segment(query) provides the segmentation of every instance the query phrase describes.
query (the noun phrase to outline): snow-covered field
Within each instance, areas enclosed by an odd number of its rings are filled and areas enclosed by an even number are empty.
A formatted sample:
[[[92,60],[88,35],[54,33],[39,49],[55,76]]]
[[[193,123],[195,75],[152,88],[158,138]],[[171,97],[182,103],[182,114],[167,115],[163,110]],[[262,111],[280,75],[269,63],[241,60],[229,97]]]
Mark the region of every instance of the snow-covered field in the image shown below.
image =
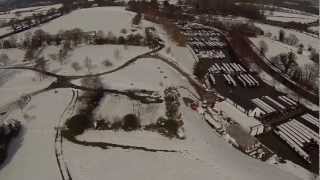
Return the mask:
[[[289,22],[294,21],[292,22],[308,23],[316,21],[316,20],[320,18],[315,15],[307,15],[303,14],[291,13],[285,12],[275,11],[271,13],[270,11],[265,11],[265,16],[266,14],[267,19],[276,21],[285,22]]]
[[[280,27],[263,24],[259,23],[255,23],[256,26],[262,29],[265,33],[265,34],[269,32],[272,33],[272,37],[274,37],[275,36],[278,40],[279,31],[282,29],[284,30],[286,35],[292,34],[296,35],[299,40],[299,43],[301,43],[306,47],[308,47],[310,45],[316,49],[318,49],[319,45],[319,39],[306,34],[295,31],[294,30],[280,28]]]
[[[94,147],[80,146],[64,140],[63,148],[64,152],[64,157],[68,165],[72,178],[82,180],[107,178],[116,179],[150,179],[193,179],[197,178],[206,179],[254,180],[259,179],[282,179],[298,180],[298,178],[275,167],[254,159],[249,158],[225,142],[222,138],[218,137],[198,113],[182,105],[182,110],[187,140],[176,140],[172,141],[152,132],[135,132],[131,135],[124,132],[96,131],[88,131],[78,138],[83,140],[109,142],[156,148],[177,150],[177,153],[153,152],[147,152],[136,150],[125,150],[117,148],[105,149]],[[53,149],[54,137],[54,129],[60,116],[70,99],[72,92],[66,89],[57,92],[51,91],[35,96],[22,113],[27,114],[29,118],[23,121],[26,126],[25,131],[11,146],[14,153],[0,172],[1,179],[59,179],[59,174]],[[127,89],[133,82],[135,87],[160,90],[167,86],[172,85],[178,86],[182,85],[191,88],[187,81],[177,72],[158,60],[149,58],[139,60],[134,64],[117,72],[102,77],[103,81],[107,85],[117,87],[121,86]],[[130,108],[130,104],[124,106],[122,101],[103,105],[101,111],[123,113]],[[187,91],[181,90],[182,97],[192,97]],[[18,82],[14,88],[22,90]],[[20,148],[16,149],[21,140],[23,140]],[[162,80],[164,86],[159,86]],[[16,77],[17,81],[23,77]],[[31,162],[33,166],[27,165]],[[105,103],[111,100],[106,99]]]
[[[318,33],[319,35],[319,29],[320,27],[318,26],[312,26],[308,28],[309,30],[315,33]]]
[[[111,32],[115,35],[119,35],[121,30],[125,28],[129,33],[132,28],[136,30],[137,29],[131,26],[132,19],[136,13],[128,11],[126,11],[124,7],[98,7],[95,8],[80,9],[73,11],[69,14],[63,16],[40,26],[24,32],[18,34],[18,38],[23,38],[25,32],[33,32],[38,29],[41,29],[51,34],[56,34],[62,30],[70,30],[74,28],[80,28],[86,32],[94,31],[98,31],[100,30],[106,33]],[[142,27],[149,25],[148,21],[143,21],[141,24]],[[143,35],[142,28],[134,32]]]
[[[48,70],[52,72],[63,75],[85,75],[91,73],[98,73],[110,70],[115,68],[120,65],[121,65],[130,59],[138,55],[149,51],[148,47],[136,46],[110,45],[82,45],[77,47],[70,51],[64,62],[62,66],[58,60],[55,60],[51,57],[57,56],[59,52],[60,48],[56,46],[49,46],[45,48],[40,56],[42,56],[49,60],[48,65]],[[91,63],[89,71],[85,64],[86,59],[90,59]],[[72,68],[72,63],[79,63],[79,69]],[[107,61],[111,63],[109,66],[105,66],[104,61]]]
[[[297,57],[296,61],[301,68],[303,68],[306,64],[310,64],[314,65],[315,63],[309,58],[310,52],[306,50],[303,51],[303,54],[298,54],[297,52],[298,48],[296,47],[290,46],[286,44],[282,43],[278,41],[273,40],[269,38],[263,37],[260,37],[256,38],[251,38],[251,40],[258,48],[259,46],[259,42],[263,40],[264,41],[265,41],[268,46],[268,50],[265,54],[270,60],[270,58],[278,55],[281,53],[287,53],[291,52],[291,51],[295,53]]]
[[[157,104],[143,104],[137,101],[131,100],[128,97],[124,96],[116,95],[118,96],[110,95],[106,95],[100,103],[99,107],[95,110],[94,115],[96,120],[99,120],[104,119],[105,121],[114,122],[118,120],[121,120],[125,115],[130,114],[139,114],[139,119],[141,119],[141,125],[147,125],[152,123],[156,123],[157,119],[162,116],[163,118],[165,115],[165,107],[163,103]]]
[[[54,152],[54,142],[55,132],[54,127],[56,126],[60,116],[69,102],[71,95],[71,90],[61,90],[57,93],[51,91],[35,96],[23,111],[17,111],[11,118],[16,118],[21,121],[24,127],[21,133],[10,145],[9,152],[9,156],[3,165],[0,172],[0,179],[4,180],[19,179],[39,179],[58,180],[60,177],[58,168]],[[23,90],[20,86],[16,86],[17,89]]]
[[[3,105],[18,98],[23,95],[37,91],[47,87],[53,80],[52,78],[48,78],[44,80],[40,81],[39,80],[39,75],[31,71],[21,71],[19,70],[15,72],[15,70],[7,70],[9,71],[5,72],[10,74],[9,78],[5,80],[3,84],[1,84],[0,93],[0,99],[1,97],[0,105]],[[0,70],[3,72],[6,70]],[[3,77],[7,78],[6,76]]]
[[[80,137],[83,139],[90,139],[93,141],[103,141],[120,142],[130,144],[138,144],[147,146],[154,145],[159,148],[166,148],[170,147],[180,151],[175,153],[157,152],[154,153],[134,150],[123,150],[118,148],[106,149],[105,150],[95,147],[84,147],[66,142],[64,146],[65,156],[69,164],[71,173],[74,174],[73,178],[81,180],[90,179],[97,180],[103,177],[107,177],[111,179],[175,179],[194,179],[198,178],[205,179],[253,180],[258,179],[299,179],[288,173],[286,173],[271,165],[249,158],[228,144],[221,138],[217,136],[201,117],[200,115],[183,106],[182,110],[184,118],[187,139],[173,143],[169,141],[158,139],[155,143],[155,138],[147,133],[145,138],[138,132],[131,135],[140,139],[133,139],[132,137],[122,138],[127,135],[123,131],[123,136],[119,137],[119,135],[113,136],[113,132],[89,132]]]
[[[153,90],[162,92],[166,87],[173,86],[183,86],[187,81],[186,79],[182,79],[185,81],[181,81],[181,75],[176,71],[163,62],[157,59],[149,58],[144,58],[139,60],[135,63],[121,70],[108,75],[102,77],[102,80],[106,87],[109,87],[117,89],[126,89],[139,88]],[[187,87],[191,87],[187,83]]]
[[[24,50],[19,49],[15,48],[10,48],[12,49],[0,49],[0,54],[5,54],[9,57],[10,61],[10,64],[22,63],[22,61],[24,58],[25,53]]]
[[[181,102],[181,109],[184,125],[186,140],[175,139],[171,140],[154,132],[137,131],[130,133],[121,131],[120,132],[88,130],[77,139],[96,142],[106,142],[126,145],[173,150],[178,152],[148,152],[141,150],[115,148],[111,147],[106,149],[96,147],[77,145],[65,139],[63,141],[63,156],[73,179],[81,180],[120,179],[172,179],[179,180],[210,179],[233,180],[299,180],[299,178],[290,172],[284,171],[274,166],[249,157],[225,142],[223,138],[219,137],[198,112],[192,110]],[[49,91],[33,96],[29,104],[22,110],[17,110],[9,116],[20,120],[24,126],[22,133],[11,143],[9,157],[0,169],[0,180],[20,179],[46,180],[59,180],[60,176],[54,150],[55,127],[60,125],[59,120],[63,121],[69,117],[61,116],[73,96],[71,89],[59,89],[55,91]],[[139,54],[145,53],[148,49],[144,47],[110,45],[92,46],[81,46],[71,51],[64,64],[54,61],[51,56],[59,51],[59,47],[50,46],[45,48],[41,55],[48,59],[48,67],[51,72],[71,75],[78,74],[87,74],[89,70],[84,67],[86,57],[90,58],[92,67],[90,71],[94,73],[109,70],[119,66],[129,59]],[[153,90],[161,92],[168,86],[183,86],[192,92],[196,92],[186,79],[178,72],[159,59],[151,58],[143,58],[126,67],[110,74],[100,76],[105,88],[124,89],[130,89],[135,88]],[[116,7],[108,7],[104,8],[94,8],[78,10],[44,25],[40,28],[51,33],[56,33],[61,29],[82,28],[86,31],[96,30],[111,31],[116,34],[123,28],[130,29],[131,19],[135,14]],[[0,92],[0,105],[5,104],[17,98],[23,94],[36,91],[46,87],[55,79],[46,78],[40,82],[38,73],[18,70],[16,74],[1,85]],[[136,102],[122,96],[107,95],[95,111],[96,118],[122,116],[134,111],[133,106]],[[173,51],[169,56],[180,66],[191,74],[192,66],[192,55],[187,48],[176,47],[169,43]],[[150,105],[143,104],[140,108],[142,115],[142,124],[152,122],[159,116],[164,115],[164,104]],[[15,63],[20,63],[23,54],[18,50],[4,50],[12,60],[16,59]],[[179,88],[182,97],[194,98],[189,91]],[[83,70],[76,71],[70,67],[73,62],[78,62]],[[114,65],[107,67],[100,64],[107,59]],[[79,79],[72,83],[79,83]],[[119,50],[118,55],[113,54]]]
[[[312,174],[305,169],[297,165],[290,161],[286,160],[285,163],[280,163],[276,162],[274,157],[271,157],[267,162],[276,166],[281,169],[285,171],[291,172],[303,180],[318,180],[319,178],[319,177],[317,178]]]

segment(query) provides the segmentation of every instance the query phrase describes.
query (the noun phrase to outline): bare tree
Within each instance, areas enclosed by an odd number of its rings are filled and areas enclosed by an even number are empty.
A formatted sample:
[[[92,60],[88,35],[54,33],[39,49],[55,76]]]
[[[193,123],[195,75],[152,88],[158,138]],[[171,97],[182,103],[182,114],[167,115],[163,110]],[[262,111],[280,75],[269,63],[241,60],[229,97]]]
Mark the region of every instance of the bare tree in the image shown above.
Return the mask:
[[[28,31],[25,33],[24,32],[24,37],[25,45],[26,47],[30,47],[31,45],[32,37],[32,33]]]
[[[128,50],[129,48],[128,44],[126,43],[124,43],[124,50]]]
[[[297,82],[301,82],[299,81],[303,80],[303,73],[302,69],[298,66],[297,66],[293,68],[292,73],[290,77]]]
[[[96,35],[97,38],[100,39],[104,39],[105,37],[105,33],[103,31],[99,30]]]
[[[312,81],[316,80],[316,79],[319,75],[319,66],[316,66],[312,64],[306,64],[303,69],[304,79],[306,81]]]
[[[285,37],[285,42],[290,45],[293,46],[297,45],[299,42],[299,40],[296,35],[292,34],[288,34],[290,35],[286,38]]]
[[[34,58],[35,54],[35,49],[30,47],[30,48],[27,49],[24,56],[24,60],[26,61],[30,61]]]
[[[33,66],[37,69],[44,71],[46,71],[47,67],[47,64],[45,59],[43,58],[45,57],[42,57],[35,60],[35,66]],[[38,73],[39,75],[40,81],[45,78],[45,75],[42,73]]]
[[[291,73],[288,71],[293,71],[298,64],[297,65],[296,59],[296,55],[292,52],[287,53],[289,54],[283,53],[279,54],[278,56],[272,57],[270,61],[271,61],[272,64],[280,69],[283,73],[287,74]]]
[[[121,53],[119,49],[115,49],[113,54],[114,54],[115,59],[120,60],[121,58]]]
[[[115,42],[116,40],[116,38],[114,34],[110,31],[109,31],[107,35],[107,39],[110,41]]]
[[[8,65],[10,60],[8,55],[4,53],[1,53],[0,56],[0,66],[4,66]]]
[[[83,29],[77,28],[73,29],[71,31],[71,37],[73,41],[75,46],[76,46],[82,42],[84,35],[83,31],[81,30]]]
[[[10,35],[9,42],[12,48],[13,47],[17,47],[17,35],[12,35],[11,37]]]
[[[171,47],[167,47],[166,49],[166,53],[169,54],[171,53]]]
[[[64,41],[63,45],[59,51],[58,55],[58,59],[61,65],[64,64],[65,61],[67,57],[69,52],[72,48],[71,49],[71,44],[69,40],[65,40],[67,41]]]
[[[76,71],[78,71],[82,69],[82,68],[78,62],[73,62],[71,65],[72,68]]]
[[[38,47],[42,46],[44,41],[48,40],[49,36],[49,34],[41,29],[37,29],[39,30],[34,31],[32,39],[33,43],[33,44],[34,47]]]
[[[132,25],[139,25],[141,22],[142,18],[142,14],[139,12],[133,17],[132,21]]]
[[[84,61],[84,65],[87,69],[90,74],[93,67],[92,60],[87,56]]]
[[[127,34],[127,29],[123,28],[123,30],[122,28],[120,32],[124,34]]]
[[[303,68],[302,72],[303,76],[303,82],[314,90],[318,90],[319,89],[318,84],[319,70],[319,66],[317,66],[310,64],[306,64]]]
[[[285,38],[285,31],[281,29],[280,31],[279,29],[279,41],[284,42]]]
[[[312,49],[310,55],[310,57],[309,58],[313,61],[318,63],[319,61],[319,53],[314,49]]]
[[[295,53],[291,52],[289,52],[287,58],[287,60],[286,61],[282,61],[282,62],[284,66],[284,73],[288,73],[290,69],[291,69],[297,66],[298,65],[296,61],[296,57],[297,58]]]

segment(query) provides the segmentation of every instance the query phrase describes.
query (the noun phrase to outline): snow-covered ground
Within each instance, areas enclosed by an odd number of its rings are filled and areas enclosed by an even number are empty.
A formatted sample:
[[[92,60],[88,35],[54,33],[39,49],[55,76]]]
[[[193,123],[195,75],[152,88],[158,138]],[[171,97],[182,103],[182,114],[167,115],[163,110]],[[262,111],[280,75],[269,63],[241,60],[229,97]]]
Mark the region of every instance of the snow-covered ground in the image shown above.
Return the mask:
[[[131,100],[128,97],[124,96],[116,95],[118,96],[110,95],[106,95],[100,103],[99,107],[95,110],[94,115],[96,120],[99,120],[104,119],[105,121],[114,122],[123,119],[124,116],[128,114],[139,114],[139,118],[141,121],[141,125],[147,125],[152,123],[156,123],[157,119],[162,116],[163,118],[165,115],[165,107],[163,103],[157,104],[143,104],[137,101]]]
[[[13,72],[16,70],[8,70],[7,74],[8,73],[10,73],[10,75],[6,81],[5,79],[3,84],[1,84],[0,93],[0,99],[1,97],[0,105],[3,105],[13,100],[14,100],[23,95],[37,91],[47,87],[53,80],[52,78],[48,78],[44,80],[40,81],[39,78],[38,74],[35,73],[31,71],[22,71],[18,70],[17,72]],[[6,70],[2,70],[0,71],[4,71]]]
[[[59,61],[54,59],[53,57],[58,55],[60,48],[56,46],[49,46],[44,49],[41,54],[40,57],[42,56],[49,60],[48,65],[48,70],[54,72],[58,74],[67,75],[84,75],[89,74],[89,70],[85,65],[86,59],[90,59],[91,63],[90,68],[90,73],[97,73],[107,71],[115,68],[121,65],[130,59],[136,56],[144,53],[150,51],[147,47],[137,46],[110,45],[109,45],[82,45],[71,50],[64,61],[63,66]],[[79,63],[79,69],[72,68],[72,63]],[[105,60],[111,63],[108,67],[104,64]]]
[[[121,131],[117,132],[88,130],[78,137],[80,140],[108,142],[119,144],[164,149],[174,150],[178,152],[147,152],[140,150],[114,148],[102,149],[97,147],[83,146],[72,143],[65,139],[63,141],[63,157],[69,168],[72,178],[77,180],[124,179],[189,179],[260,180],[296,180],[300,179],[290,172],[284,171],[274,166],[249,157],[225,142],[223,138],[219,137],[215,132],[199,114],[182,103],[181,109],[186,137],[186,140],[168,139],[154,132],[137,131],[130,133]],[[60,125],[59,121],[72,96],[72,91],[68,89],[59,89],[55,91],[48,91],[32,97],[30,103],[23,109],[11,114],[10,117],[21,120],[24,128],[20,136],[11,143],[9,157],[0,171],[0,180],[23,179],[43,179],[54,180],[61,179],[54,151],[55,127]],[[135,88],[153,90],[161,92],[168,86],[183,86],[194,92],[196,92],[182,75],[162,61],[154,58],[142,58],[127,67],[113,73],[101,76],[105,88],[124,89],[130,89]],[[59,52],[59,47],[50,46],[45,48],[41,55],[49,59],[48,66],[49,70],[59,73],[71,75],[76,74],[88,74],[83,65],[87,56],[92,60],[92,72],[96,73],[117,67],[129,59],[149,50],[143,47],[108,45],[102,46],[81,46],[71,51],[63,66],[53,60],[51,55]],[[121,8],[107,7],[77,10],[42,26],[47,32],[56,33],[61,29],[80,27],[87,31],[95,30],[112,31],[117,34],[123,28],[130,29],[131,20],[134,14]],[[0,86],[0,104],[5,104],[12,99],[17,99],[20,95],[42,89],[52,82],[54,78],[47,78],[41,81],[36,72],[18,70],[16,74]],[[137,103],[125,97],[109,95],[105,97],[95,112],[97,118],[113,117],[117,115],[122,116],[133,111],[132,106]],[[171,43],[167,44],[172,47],[172,53],[168,55],[180,66],[191,74],[193,65],[191,52],[186,48],[176,47]],[[144,112],[143,123],[153,122],[157,117],[164,114],[164,104],[142,106],[140,110]],[[76,61],[84,68],[77,72],[69,66]],[[194,98],[188,91],[179,88],[182,97]],[[108,67],[100,65],[107,57],[113,65]],[[12,59],[20,59],[22,54],[12,52]],[[114,53],[118,48],[120,52],[117,59]],[[79,79],[73,83],[79,83]]]
[[[309,30],[315,33],[319,34],[319,29],[320,27],[318,26],[312,26],[308,28]]]
[[[36,73],[31,71],[13,70],[0,70],[0,105],[3,105],[18,98],[19,96],[27,94],[44,88],[48,86],[54,79],[48,78],[40,82],[39,75]],[[19,65],[26,63],[22,61],[24,57],[24,51],[20,49],[16,49],[12,48],[13,49],[1,49],[0,54],[6,54],[10,60],[7,66]]]
[[[1,28],[0,29],[0,35],[3,35],[8,33],[12,31],[12,28],[8,26]]]
[[[18,38],[24,38],[24,32],[33,32],[38,29],[41,29],[51,34],[56,34],[62,30],[70,30],[74,28],[81,28],[83,31],[88,32],[93,31],[97,31],[101,30],[106,34],[111,31],[115,35],[119,35],[121,30],[124,28],[128,30],[128,34],[132,28],[136,30],[137,29],[131,26],[132,19],[136,13],[128,11],[126,11],[124,7],[98,7],[96,8],[91,8],[74,10],[69,14],[63,16],[59,18],[53,20],[40,26],[18,34]],[[147,26],[150,24],[146,21],[141,22],[141,27]],[[134,33],[139,33],[142,35],[144,34],[141,28]]]
[[[139,88],[153,90],[161,92],[167,87],[172,86],[180,86],[185,85],[186,79],[181,82],[181,75],[176,71],[163,62],[157,59],[151,58],[145,58],[137,60],[137,62],[121,70],[108,75],[102,77],[102,80],[106,87],[109,87],[117,89],[126,89]],[[191,86],[187,84],[189,88]]]
[[[294,21],[292,22],[308,23],[316,21],[316,20],[320,18],[315,15],[309,15],[293,13],[283,12],[279,11],[275,11],[271,13],[270,11],[265,11],[266,18],[270,20],[278,21],[283,22],[289,22]]]
[[[261,162],[255,159],[249,158],[228,144],[221,138],[217,136],[200,115],[186,107],[182,105],[182,111],[184,118],[184,125],[187,139],[178,141],[174,143],[161,138],[157,138],[147,133],[145,138],[138,132],[133,133],[132,137],[124,138],[123,136],[129,136],[124,132],[120,132],[121,136],[112,134],[115,132],[87,132],[79,138],[95,141],[127,143],[127,144],[151,146],[153,145],[159,148],[166,148],[171,147],[181,151],[175,153],[157,152],[154,153],[134,150],[123,150],[118,148],[106,149],[105,150],[95,147],[84,147],[66,142],[64,146],[65,155],[72,174],[74,174],[73,178],[81,180],[88,179],[98,180],[102,177],[107,177],[111,179],[183,179],[194,179],[198,178],[205,179],[251,180],[260,179],[289,179],[299,179],[292,175],[266,163]],[[134,140],[133,136],[139,138]]]
[[[258,37],[256,38],[250,38],[251,41],[258,47],[259,47],[259,42],[262,41],[266,42],[266,43],[268,46],[268,51],[265,53],[266,57],[270,59],[270,58],[278,55],[281,53],[286,53],[293,52],[295,53],[297,58],[296,61],[301,68],[303,68],[306,64],[310,64],[315,65],[315,63],[309,58],[310,54],[310,52],[305,49],[302,54],[299,54],[297,53],[298,49],[297,47],[294,47],[266,37]]]
[[[305,169],[298,165],[297,165],[290,161],[286,160],[285,163],[280,163],[276,161],[274,157],[271,157],[267,162],[285,171],[291,172],[291,173],[295,174],[295,175],[303,180],[317,180],[320,178],[315,178],[314,174],[311,173]]]
[[[15,48],[10,48],[12,49],[0,49],[0,56],[1,54],[5,54],[9,57],[10,61],[10,64],[23,63],[22,61],[24,58],[25,53],[24,50],[19,49]]]
[[[161,148],[163,149],[174,148],[180,151],[176,153],[148,152],[133,150],[123,150],[118,148],[104,149],[76,145],[65,140],[63,145],[64,157],[68,165],[71,174],[74,179],[99,179],[107,177],[113,179],[151,179],[193,179],[197,178],[206,179],[254,180],[259,179],[282,179],[299,180],[294,175],[257,160],[249,158],[225,142],[222,138],[218,137],[198,113],[182,105],[182,110],[187,139],[174,143],[154,133],[146,133],[146,138],[139,132],[133,133],[132,137],[121,131],[119,135],[114,132],[104,132],[94,131],[79,137],[86,140],[110,142]],[[26,131],[13,143],[11,152],[15,152],[2,169],[0,175],[1,179],[59,179],[59,174],[53,149],[54,135],[54,128],[61,114],[71,98],[71,90],[58,90],[58,93],[51,91],[35,96],[23,112],[32,118],[26,121]],[[128,88],[132,82],[136,87],[159,90],[170,85],[190,87],[185,79],[180,76],[177,72],[158,60],[152,59],[143,59],[128,67],[103,78],[103,82],[107,85],[121,84]],[[193,97],[185,91],[181,91],[183,97]],[[19,149],[15,149],[21,138],[23,142]],[[159,81],[163,81],[164,87],[159,86]],[[112,106],[108,108],[117,108],[117,106]],[[19,84],[14,88],[19,89]],[[28,165],[31,161],[33,166]]]
[[[286,36],[290,35],[288,34],[292,34],[296,35],[299,40],[299,43],[301,43],[306,47],[308,47],[310,45],[316,49],[318,49],[319,45],[319,39],[303,33],[301,33],[297,31],[288,29],[284,29],[283,28],[275,26],[268,25],[259,23],[255,23],[256,26],[262,29],[265,33],[265,34],[269,32],[272,33],[272,37],[276,37],[276,39],[278,39],[279,33],[280,30],[282,29],[285,31]]]
[[[39,179],[58,180],[60,176],[54,152],[54,144],[55,132],[54,127],[56,126],[60,116],[69,102],[72,94],[71,90],[61,90],[57,93],[51,91],[35,96],[23,111],[17,111],[10,117],[19,119],[23,125],[22,131],[18,137],[14,139],[9,148],[9,156],[1,168],[0,175],[0,179],[4,180],[15,179]],[[21,90],[19,86],[15,87]]]

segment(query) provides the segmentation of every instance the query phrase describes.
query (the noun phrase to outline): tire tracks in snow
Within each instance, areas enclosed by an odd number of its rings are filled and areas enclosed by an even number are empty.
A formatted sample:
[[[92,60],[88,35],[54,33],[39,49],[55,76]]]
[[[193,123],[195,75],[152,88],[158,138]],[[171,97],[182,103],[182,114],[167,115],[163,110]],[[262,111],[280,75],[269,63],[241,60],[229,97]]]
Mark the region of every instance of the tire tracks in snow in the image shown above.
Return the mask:
[[[72,115],[75,109],[75,106],[77,102],[78,98],[78,91],[75,91],[73,88],[72,91],[72,96],[68,104],[65,108],[59,119],[57,123],[56,129],[56,133],[54,141],[55,154],[57,162],[58,167],[61,177],[62,180],[72,180],[72,177],[66,161],[65,160],[63,154],[63,137],[61,133],[61,131],[63,120],[65,117],[67,118]]]

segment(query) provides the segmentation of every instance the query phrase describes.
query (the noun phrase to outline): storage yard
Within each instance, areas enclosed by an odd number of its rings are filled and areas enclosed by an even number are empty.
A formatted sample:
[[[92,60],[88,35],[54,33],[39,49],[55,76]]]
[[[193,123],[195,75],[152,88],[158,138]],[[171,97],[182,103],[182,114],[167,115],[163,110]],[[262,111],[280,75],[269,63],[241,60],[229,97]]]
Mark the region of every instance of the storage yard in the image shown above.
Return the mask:
[[[247,123],[249,127],[243,127],[251,130],[249,134],[256,136],[269,148],[273,151],[281,155],[289,149],[291,155],[286,158],[309,169],[312,159],[319,158],[306,148],[309,147],[314,143],[319,144],[318,136],[319,128],[318,112],[313,112],[302,105],[295,99],[293,99],[285,94],[280,92],[260,79],[255,71],[251,69],[249,65],[243,62],[231,52],[225,49],[232,49],[228,47],[228,43],[222,34],[213,28],[196,24],[190,25],[180,25],[181,30],[187,38],[187,43],[191,48],[199,61],[208,61],[209,66],[206,74],[203,79],[203,83],[208,91],[213,91],[225,98],[225,101],[237,108],[241,112],[254,121],[258,121],[262,124],[263,128],[258,128],[250,123]],[[277,149],[277,146],[272,145],[273,142],[264,140],[264,134],[269,134],[274,133],[272,141],[277,141],[275,144],[279,143],[288,147],[285,151],[279,152],[281,148]]]

